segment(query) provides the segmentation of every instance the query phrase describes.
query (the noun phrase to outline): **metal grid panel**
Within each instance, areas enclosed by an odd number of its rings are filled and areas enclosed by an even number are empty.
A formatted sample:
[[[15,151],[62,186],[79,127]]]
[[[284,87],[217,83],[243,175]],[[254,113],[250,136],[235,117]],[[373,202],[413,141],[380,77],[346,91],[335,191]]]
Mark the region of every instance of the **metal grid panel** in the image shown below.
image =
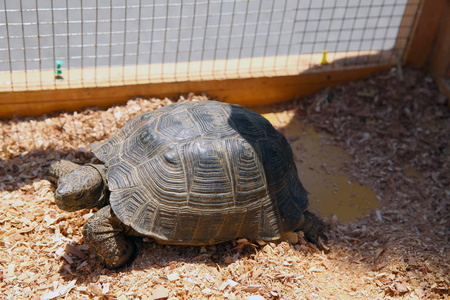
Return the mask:
[[[308,1],[286,0],[273,1],[263,0],[157,0],[147,1],[137,0],[113,1],[99,0],[89,2],[42,0],[28,1],[2,0],[0,4],[0,90],[20,90],[86,86],[99,86],[162,81],[194,80],[214,77],[227,78],[266,75],[268,71],[277,74],[293,74],[310,69],[321,63],[323,51],[328,51],[328,61],[339,60],[340,65],[378,63],[392,59],[392,55],[402,55],[419,0],[382,0],[372,1],[350,0],[312,0]],[[61,69],[64,83],[55,81],[54,72],[57,68],[56,60],[65,61]],[[372,59],[354,59],[368,56]]]

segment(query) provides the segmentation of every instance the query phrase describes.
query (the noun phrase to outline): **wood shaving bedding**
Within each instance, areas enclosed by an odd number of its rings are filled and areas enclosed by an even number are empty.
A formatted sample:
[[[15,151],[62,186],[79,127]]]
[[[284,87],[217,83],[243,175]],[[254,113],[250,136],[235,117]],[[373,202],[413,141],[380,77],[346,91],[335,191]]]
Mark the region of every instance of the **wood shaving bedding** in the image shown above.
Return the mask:
[[[380,197],[380,208],[369,215],[349,224],[338,223],[332,218],[327,220],[330,251],[321,252],[305,241],[302,235],[286,237],[290,241],[270,242],[239,240],[213,246],[201,247],[158,245],[148,238],[138,239],[139,255],[132,265],[119,271],[108,270],[99,264],[83,243],[81,228],[93,211],[87,210],[71,213],[60,211],[54,203],[53,188],[45,178],[45,170],[52,161],[64,158],[80,163],[92,162],[95,157],[86,149],[89,143],[107,138],[124,125],[133,116],[172,103],[169,99],[132,99],[125,105],[112,107],[106,110],[90,109],[77,113],[63,113],[31,118],[14,118],[0,122],[0,298],[11,299],[378,299],[436,299],[448,297],[450,284],[449,247],[450,152],[449,141],[449,111],[433,80],[426,73],[404,69],[404,82],[399,79],[394,69],[347,85],[328,89],[307,98],[271,107],[272,111],[294,110],[302,122],[331,133],[334,143],[344,148],[354,160],[344,167],[354,180],[371,187]],[[190,95],[179,100],[207,100],[205,96]]]

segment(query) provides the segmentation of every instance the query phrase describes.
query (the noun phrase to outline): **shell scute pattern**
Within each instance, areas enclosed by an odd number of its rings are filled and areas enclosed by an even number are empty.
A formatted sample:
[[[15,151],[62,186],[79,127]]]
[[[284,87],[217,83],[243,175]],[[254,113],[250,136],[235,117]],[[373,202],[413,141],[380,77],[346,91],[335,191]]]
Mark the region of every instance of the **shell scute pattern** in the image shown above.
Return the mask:
[[[178,164],[173,164],[167,163],[167,160],[162,156],[157,156],[143,164],[139,165],[137,168],[137,179],[139,183],[147,189],[148,195],[151,199],[156,199],[162,205],[178,207],[183,205],[187,205],[187,201],[186,180],[184,170],[180,160]]]
[[[106,175],[108,179],[109,191],[113,192],[119,189],[128,188],[134,186],[138,184],[140,180],[136,177],[135,169],[132,164],[121,160],[120,163],[117,163],[109,167],[106,172]]]
[[[261,224],[263,211],[262,208],[262,203],[258,202],[248,207],[243,219],[240,228],[239,226],[238,236],[244,236],[251,239],[259,237],[266,238],[266,237],[260,235],[261,233]],[[282,233],[278,230],[278,226],[271,228],[269,237],[273,237],[275,236],[279,237]]]
[[[280,145],[269,139],[261,139],[257,141],[257,147],[262,162],[261,167],[264,170],[265,182],[270,186],[267,188],[272,189],[282,183],[286,175],[285,172],[286,164],[282,155],[280,155],[281,152]]]
[[[162,236],[155,236],[159,234],[158,233],[159,228],[155,228],[155,220],[160,209],[156,202],[146,201],[147,202],[134,211],[130,211],[130,213],[134,213],[134,215],[130,222],[129,226],[131,226],[137,231],[136,229],[140,229],[138,232],[142,233],[141,234],[153,236],[157,237],[159,239],[166,239]]]
[[[180,109],[174,111],[169,114],[165,114],[160,117],[159,123],[157,128],[158,132],[171,139],[174,141],[179,142],[200,138],[201,134],[198,128],[193,120],[186,110],[178,110]]]
[[[142,126],[123,141],[123,148],[121,152],[121,158],[135,166],[144,163],[161,153],[165,148],[171,144],[171,140],[159,133],[155,130],[156,120],[152,120],[152,122],[148,122],[146,126]]]
[[[111,192],[110,203],[113,208],[114,212],[119,219],[125,224],[129,226],[136,227],[132,223],[133,220],[137,219],[139,215],[145,214],[145,211],[154,211],[159,203],[153,201],[149,201],[146,188],[134,186],[136,187],[125,188]],[[152,214],[148,215],[144,217],[152,220],[153,218]]]
[[[192,239],[196,241],[201,241],[205,237],[209,237],[213,240],[221,237],[216,236],[220,229],[225,219],[225,215],[216,212],[212,214],[205,214],[200,215],[199,222],[197,229],[194,233]]]
[[[172,241],[175,243],[181,243],[186,240],[191,240],[194,233],[198,226],[200,219],[200,215],[191,211],[193,210],[186,206],[179,209],[176,219],[177,224],[175,230],[172,232],[171,236],[166,239]],[[183,220],[183,223],[178,221]]]
[[[261,138],[266,138],[266,133],[262,130],[261,126],[258,121],[261,121],[258,119],[254,120],[250,119],[249,115],[245,112],[239,111],[233,111],[230,117],[229,122],[230,126],[235,130],[239,132],[242,137],[249,141],[255,141]],[[264,121],[268,121],[264,119]]]
[[[202,106],[193,106],[188,109],[189,113],[195,121],[204,137],[215,138],[219,139],[231,137],[238,135],[236,131],[229,122],[229,114],[223,109],[212,104],[207,104]]]
[[[149,120],[155,120],[156,113],[152,111],[137,116],[129,121],[118,131],[111,137],[107,140],[103,142],[94,142],[89,145],[89,149],[94,152],[98,159],[104,162],[108,162],[110,164],[105,166],[111,165],[121,158],[120,153],[123,153],[123,142],[134,132],[141,127],[145,127]],[[110,161],[116,156],[116,160],[113,162]]]
[[[221,144],[220,141],[200,139],[195,141],[184,143],[181,148],[181,151],[186,171],[186,178],[189,196],[188,205],[200,209],[222,209],[233,205],[233,192],[230,172],[228,166],[225,161],[224,152],[219,150]]]
[[[111,190],[110,204],[117,217],[139,233],[151,236],[161,242],[185,244],[200,244],[225,241],[239,237],[271,239],[278,238],[283,231],[295,229],[295,224],[307,206],[306,192],[298,181],[295,165],[292,174],[287,171],[293,163],[292,154],[286,140],[260,115],[237,106],[210,101],[206,103],[184,102],[171,105],[155,112],[145,113],[131,120],[110,139],[102,143],[96,143],[90,148],[108,168],[107,175]],[[303,198],[295,198],[299,194]]]
[[[225,152],[230,155],[230,160],[234,163],[230,163],[232,167],[231,173],[234,177],[234,182],[236,183],[235,190],[236,197],[235,202],[235,206],[245,206],[254,201],[261,199],[267,195],[267,191],[265,183],[265,177],[261,171],[262,165],[254,149],[248,142],[243,139],[229,139],[224,141],[225,145]],[[231,160],[233,157],[240,157],[237,159]]]
[[[172,210],[166,210],[159,206],[154,214],[153,227],[151,231],[153,235],[162,240],[173,240],[173,235],[176,230],[175,229],[177,219],[174,215]]]

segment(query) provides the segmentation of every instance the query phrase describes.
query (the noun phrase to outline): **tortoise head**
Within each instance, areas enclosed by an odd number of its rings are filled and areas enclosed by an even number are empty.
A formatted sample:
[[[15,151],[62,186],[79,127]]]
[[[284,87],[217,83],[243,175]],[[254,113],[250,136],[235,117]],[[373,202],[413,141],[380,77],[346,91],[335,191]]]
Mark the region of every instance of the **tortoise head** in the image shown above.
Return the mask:
[[[55,192],[55,202],[60,209],[67,211],[75,211],[86,208],[92,208],[100,206],[106,201],[105,193],[106,187],[106,181],[104,177],[105,166],[84,165],[76,168],[58,179],[58,186]]]

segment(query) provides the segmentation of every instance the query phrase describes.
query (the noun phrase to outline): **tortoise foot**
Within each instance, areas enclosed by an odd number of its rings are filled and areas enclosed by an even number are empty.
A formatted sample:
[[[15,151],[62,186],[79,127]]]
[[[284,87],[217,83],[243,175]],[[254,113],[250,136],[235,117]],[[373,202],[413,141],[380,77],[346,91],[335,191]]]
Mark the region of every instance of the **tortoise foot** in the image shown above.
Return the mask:
[[[328,239],[324,232],[322,222],[315,215],[308,211],[305,211],[304,214],[305,219],[302,227],[298,229],[304,232],[305,238],[310,242],[314,244],[321,250],[328,250],[327,243]]]
[[[130,237],[125,234],[126,229],[113,213],[109,205],[102,208],[87,221],[83,229],[83,234],[85,242],[96,256],[107,268],[114,269],[129,265],[134,259],[137,252],[137,247]]]

